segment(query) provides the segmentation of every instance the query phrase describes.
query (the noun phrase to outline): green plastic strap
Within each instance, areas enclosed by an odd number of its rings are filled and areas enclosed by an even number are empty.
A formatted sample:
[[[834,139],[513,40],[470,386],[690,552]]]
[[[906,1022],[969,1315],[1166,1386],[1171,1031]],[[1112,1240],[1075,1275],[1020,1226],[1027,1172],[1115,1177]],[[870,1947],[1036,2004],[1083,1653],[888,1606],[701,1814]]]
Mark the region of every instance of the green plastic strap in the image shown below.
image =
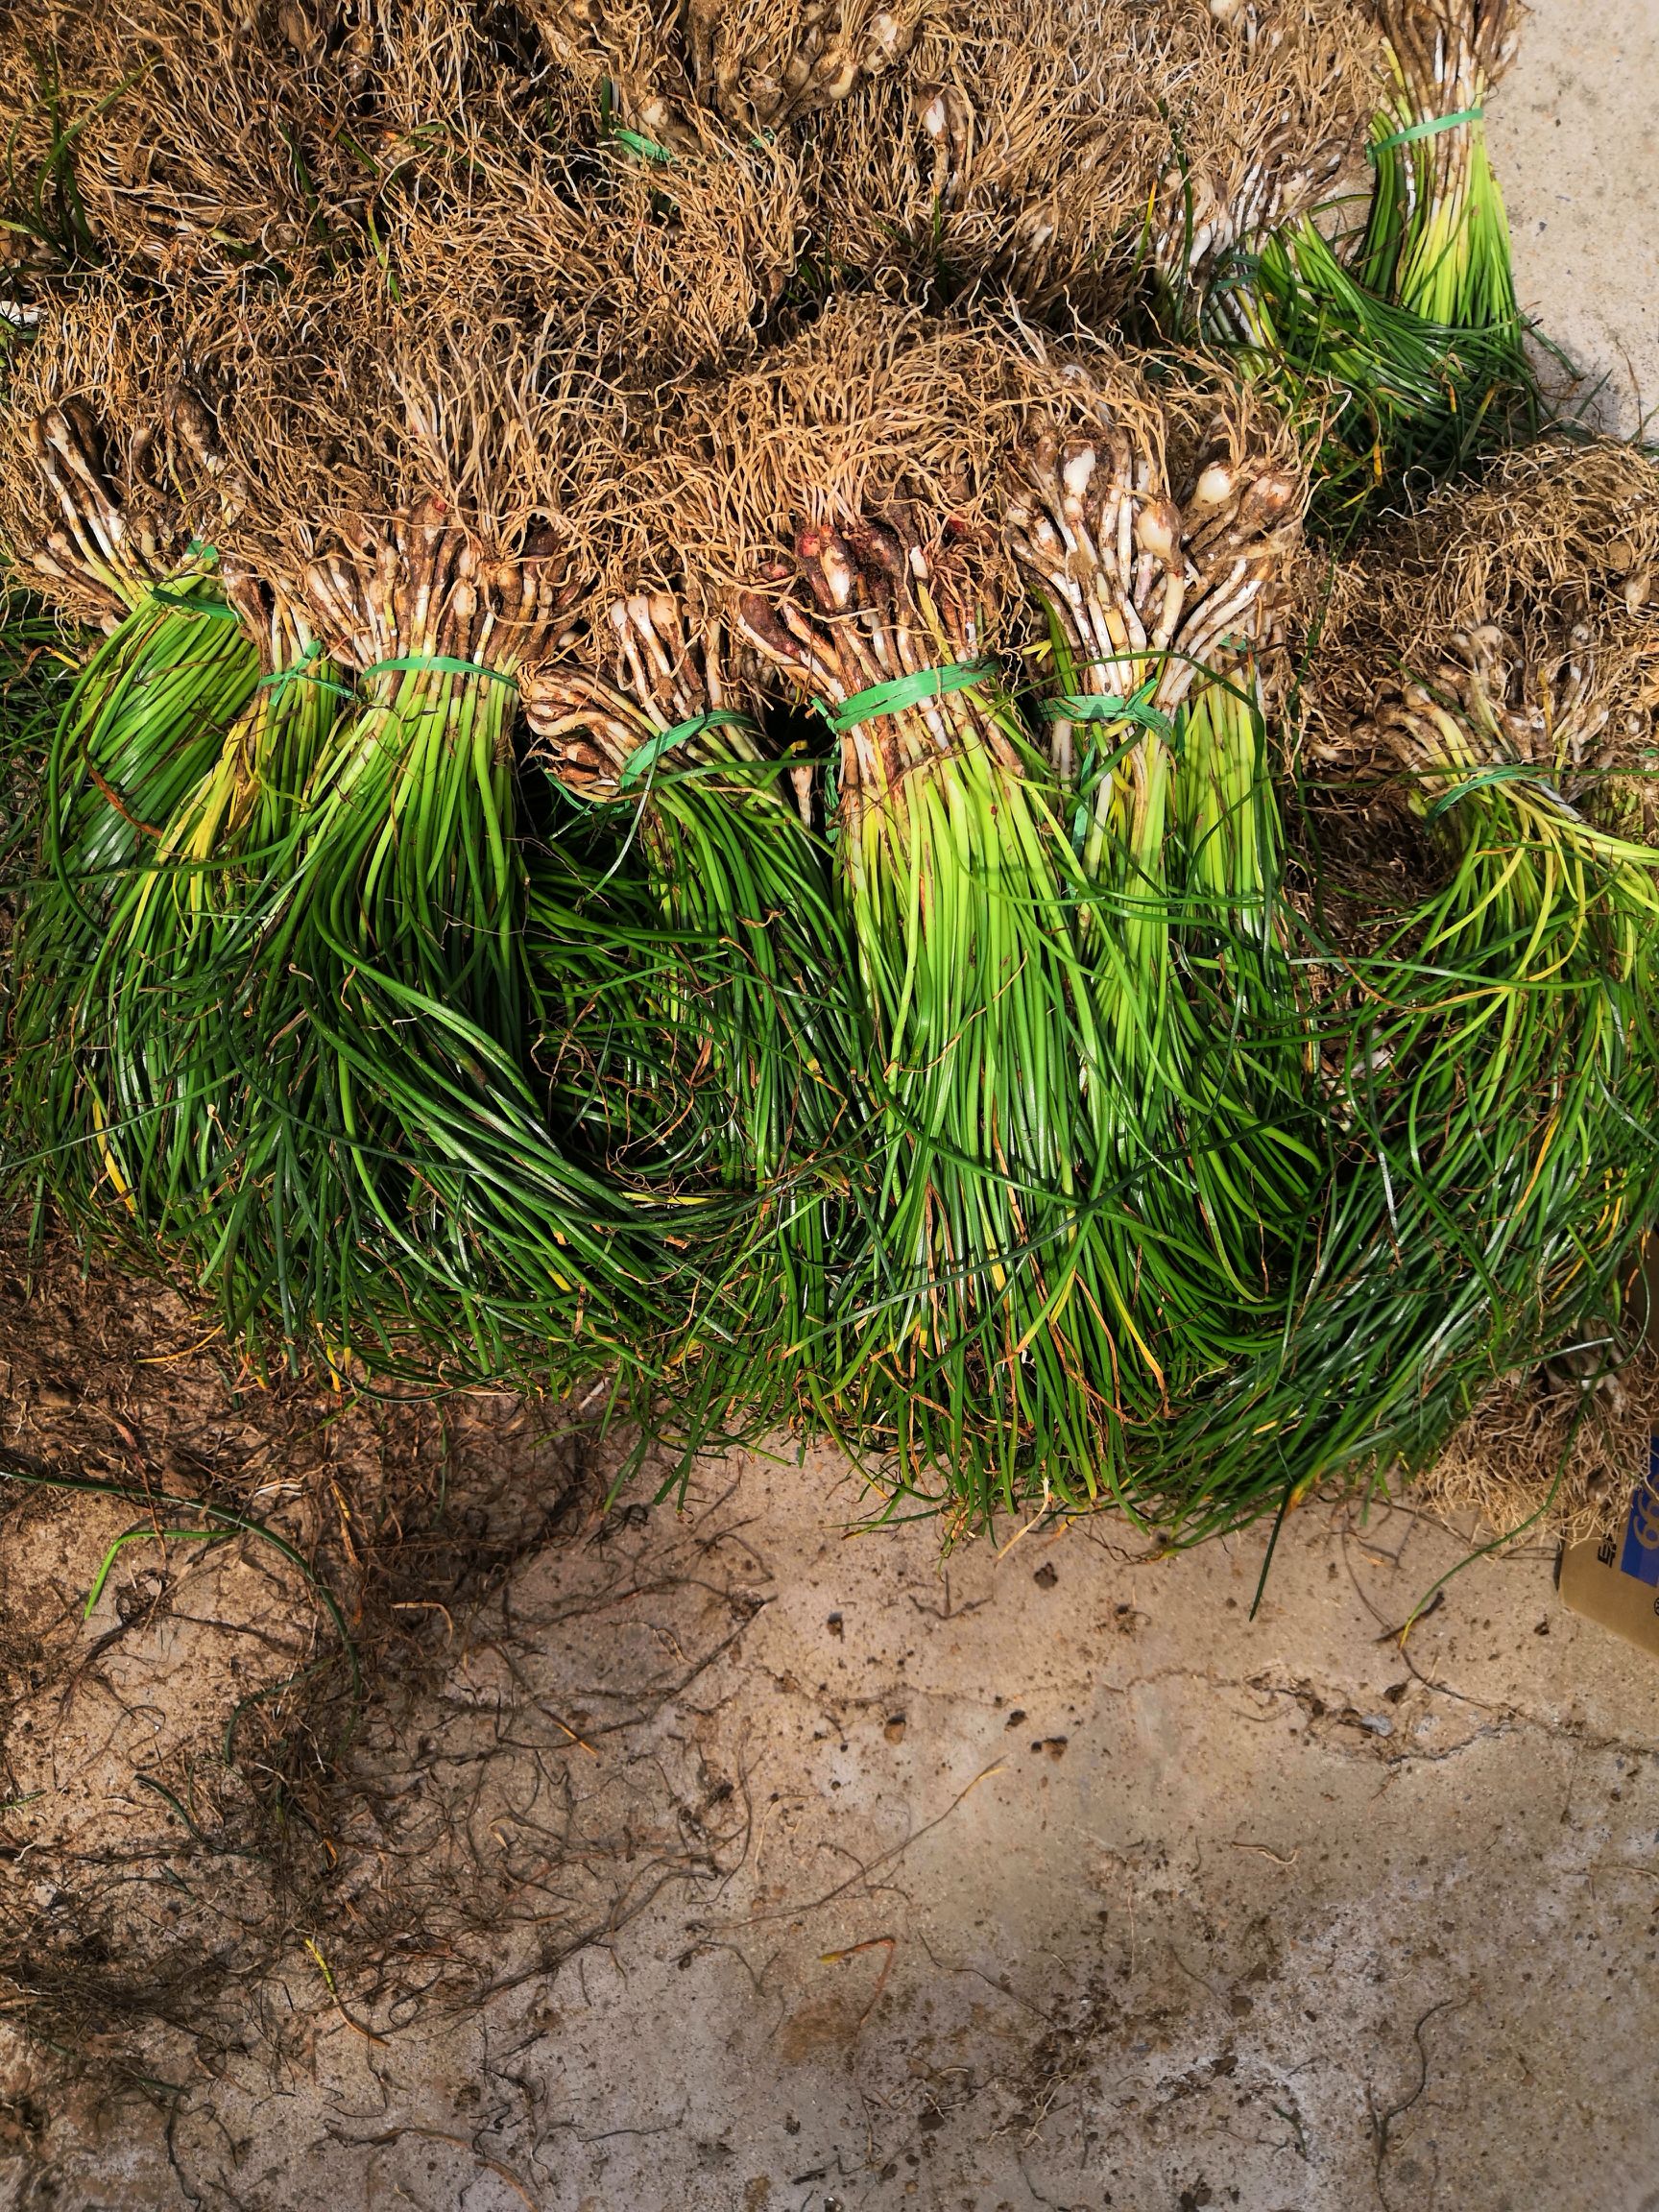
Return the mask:
[[[614,120],[616,98],[614,84],[608,78],[600,83],[599,103],[601,128],[605,136],[643,159],[661,166],[673,165],[675,158],[671,152],[644,135],[621,125]]]
[[[824,701],[813,701],[834,733],[839,735],[859,723],[905,710],[921,702],[981,684],[994,673],[992,662],[982,661],[972,663],[952,663],[885,681],[853,695],[837,709],[830,709]]]
[[[1113,695],[1062,695],[1042,701],[1040,709],[1046,718],[1081,722],[1130,721],[1156,733],[1166,740],[1173,738],[1174,731],[1170,718],[1149,705],[1148,698],[1140,691],[1128,698]]]
[[[1419,122],[1370,143],[1367,154],[1374,160],[1380,155],[1396,147],[1422,140],[1451,129],[1483,119],[1484,108],[1479,106],[1446,115]]]
[[[1425,820],[1432,821],[1479,789],[1500,783],[1521,781],[1530,781],[1547,790],[1536,767],[1527,763],[1496,763],[1469,774],[1445,794],[1429,810]]]
[[[751,718],[737,711],[714,709],[707,710],[657,733],[637,747],[618,775],[616,781],[618,791],[650,772],[662,757],[679,746],[711,728],[722,726],[753,732],[757,728]]]
[[[221,602],[203,601],[162,586],[156,586],[152,589],[152,596],[165,604],[210,618],[239,622],[241,618],[236,611]]]
[[[314,641],[297,663],[259,679],[255,688],[280,688],[292,682],[305,682],[347,698],[356,697],[352,687],[330,678],[310,672],[310,663],[319,657],[322,649],[319,642]]]
[[[613,140],[639,157],[658,165],[672,165],[675,158],[671,152],[640,133],[622,126],[612,126],[609,135]]]
[[[381,672],[427,670],[487,678],[517,691],[518,683],[515,677],[484,664],[448,656],[414,655],[390,659],[372,664],[362,671],[362,682]]]

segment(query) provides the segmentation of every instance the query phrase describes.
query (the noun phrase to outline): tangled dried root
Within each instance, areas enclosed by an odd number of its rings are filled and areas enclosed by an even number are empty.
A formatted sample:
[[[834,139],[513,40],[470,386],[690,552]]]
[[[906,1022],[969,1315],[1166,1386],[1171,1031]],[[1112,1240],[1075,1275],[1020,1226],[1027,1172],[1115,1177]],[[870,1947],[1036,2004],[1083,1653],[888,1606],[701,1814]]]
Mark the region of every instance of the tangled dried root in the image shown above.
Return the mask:
[[[363,272],[414,311],[431,298],[468,298],[530,328],[559,329],[567,344],[644,375],[710,366],[749,340],[793,269],[804,215],[789,154],[694,108],[678,127],[673,156],[614,123],[594,88],[551,60],[528,22],[510,9],[434,0],[395,8],[375,0],[290,0],[243,12],[225,0],[191,0],[157,16],[129,1],[55,0],[43,25],[0,34],[0,121],[9,134],[12,267],[4,288],[8,316],[26,323],[38,312],[55,275],[100,263],[184,296],[181,316],[220,287],[243,301],[266,291],[325,290],[346,273]],[[31,213],[37,182],[46,186],[41,217]]]
[[[1378,769],[1372,720],[1379,701],[1398,692],[1404,675],[1463,697],[1473,680],[1489,706],[1510,757],[1534,763],[1557,779],[1563,795],[1607,827],[1652,841],[1659,821],[1659,467],[1636,448],[1612,440],[1551,440],[1501,459],[1478,487],[1450,487],[1335,572],[1324,623],[1310,757],[1326,775],[1359,783]]]
[[[860,85],[889,72],[907,53],[928,10],[929,0],[766,0],[757,8],[728,0],[634,0],[605,7],[596,0],[527,0],[549,50],[577,77],[611,84],[630,113],[672,149],[699,105],[745,132],[773,131],[845,99]]]
[[[311,32],[307,11],[295,0],[275,8],[234,8],[220,0],[184,0],[158,12],[126,0],[55,0],[41,12],[14,11],[0,36],[0,107],[9,137],[11,197],[25,201],[37,176],[58,186],[51,218],[28,242],[28,276],[48,278],[73,258],[102,260],[166,282],[232,275],[255,265],[295,275],[331,263],[359,226],[373,180],[373,154],[348,149],[376,135],[364,103],[372,73],[373,39],[364,24],[343,25],[331,39]],[[72,167],[73,194],[61,193]]]
[[[1148,266],[1165,281],[1202,280],[1230,247],[1328,197],[1358,158],[1381,82],[1381,42],[1347,0],[1288,0],[1241,12],[1183,0],[1148,10],[1121,0],[1087,0],[1082,12],[1045,0],[1019,0],[929,17],[902,67],[863,87],[822,122],[814,179],[829,259],[879,275],[891,288],[926,298],[996,279],[1038,306],[1064,296],[1094,311],[1117,308]]]
[[[52,302],[43,313],[36,336],[13,363],[0,430],[0,544],[60,613],[78,624],[111,629],[147,588],[174,569],[191,534],[174,466],[180,433],[179,360],[168,328],[154,312],[133,303],[116,284],[104,282],[80,294],[71,312]]]
[[[1363,11],[1371,17],[1393,50],[1402,73],[1421,86],[1449,89],[1448,74],[1463,68],[1476,72],[1487,85],[1505,73],[1516,53],[1526,10],[1519,0],[1359,0]]]
[[[794,341],[773,347],[753,369],[687,395],[676,448],[685,454],[648,526],[686,548],[715,594],[786,594],[802,532],[846,531],[888,515],[926,567],[950,544],[949,565],[982,639],[1016,646],[1036,634],[1027,579],[1018,556],[1016,479],[1032,445],[1125,437],[1151,471],[1142,505],[1168,494],[1186,510],[1206,471],[1250,460],[1234,490],[1263,471],[1302,486],[1290,433],[1242,388],[1194,364],[1153,389],[1131,363],[1079,329],[1063,340],[1042,337],[1011,317],[983,313],[939,317],[867,297],[840,299]],[[1238,499],[1196,515],[1195,525],[1231,526]]]
[[[449,194],[410,202],[387,244],[398,297],[411,312],[442,312],[468,301],[472,312],[541,333],[605,369],[613,380],[656,390],[667,376],[712,369],[750,350],[796,265],[805,219],[800,184],[785,148],[733,141],[705,122],[668,164],[658,164],[613,140],[572,158],[521,134],[478,145]]]
[[[1635,1485],[1648,1474],[1651,1436],[1659,1427],[1659,1358],[1646,1345],[1628,1363],[1598,1381],[1561,1361],[1508,1379],[1492,1391],[1455,1435],[1438,1462],[1413,1484],[1413,1497],[1431,1510],[1451,1516],[1473,1513],[1491,1535],[1559,1536],[1570,1542],[1611,1530],[1623,1517]]]

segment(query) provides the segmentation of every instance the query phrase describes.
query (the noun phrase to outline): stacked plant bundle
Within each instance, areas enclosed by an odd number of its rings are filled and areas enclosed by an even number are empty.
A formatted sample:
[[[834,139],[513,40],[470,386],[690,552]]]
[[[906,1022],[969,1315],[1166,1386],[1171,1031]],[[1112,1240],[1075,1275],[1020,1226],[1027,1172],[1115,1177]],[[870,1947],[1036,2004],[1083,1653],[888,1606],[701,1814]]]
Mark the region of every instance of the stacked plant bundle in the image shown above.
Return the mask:
[[[8,540],[31,550],[28,565],[69,618],[108,633],[88,658],[51,735],[42,765],[39,873],[13,941],[11,1113],[41,1167],[50,1157],[65,1178],[119,1209],[132,1195],[118,1154],[122,1111],[107,1083],[93,1083],[80,1097],[74,1136],[57,1130],[57,1118],[76,1082],[62,1052],[62,1027],[84,977],[102,957],[130,872],[141,864],[207,773],[252,693],[260,671],[257,651],[224,598],[212,549],[190,539],[170,483],[152,394],[130,390],[132,433],[113,444],[78,396],[15,421],[3,474]],[[101,355],[108,325],[87,331]]]
[[[667,1285],[692,1237],[696,1194],[637,1192],[606,1172],[632,1094],[547,1077],[532,1061],[524,947],[528,878],[509,736],[519,668],[556,654],[583,587],[579,525],[519,493],[534,469],[582,499],[581,442],[592,412],[580,396],[517,384],[520,438],[496,447],[513,483],[507,509],[479,515],[495,462],[478,456],[459,396],[405,349],[400,396],[382,379],[393,334],[370,325],[357,357],[361,461],[330,475],[321,446],[348,363],[270,349],[301,399],[227,409],[225,445],[198,398],[176,397],[141,448],[169,451],[173,493],[162,526],[119,495],[84,406],[71,396],[36,421],[29,475],[61,506],[66,528],[39,531],[39,565],[72,601],[133,605],[89,667],[56,734],[46,790],[45,871],[23,914],[12,1037],[14,1126],[56,1197],[89,1234],[131,1227],[190,1263],[238,1331],[494,1374],[538,1356],[578,1375],[617,1360],[635,1375],[680,1324]],[[566,934],[583,1001],[602,1000],[611,1032],[625,1016],[630,938],[616,900],[603,921],[577,912]],[[192,542],[180,571],[159,550],[182,537],[180,486],[200,515],[212,504],[222,553]],[[76,350],[40,345],[27,362],[36,386],[72,378]],[[548,944],[557,887],[542,884],[540,908]]]
[[[1317,609],[1300,580],[1309,484],[1326,524],[1527,428],[1532,401],[1479,109],[1510,41],[1504,0],[1168,0],[1075,15],[845,4],[396,9],[317,0],[235,21],[200,0],[165,21],[58,0],[7,78],[10,400],[0,463],[0,534],[65,622],[101,632],[40,752],[39,854],[12,947],[9,1153],[84,1232],[187,1267],[245,1342],[427,1377],[596,1378],[687,1445],[789,1415],[841,1438],[887,1492],[973,1518],[1110,1502],[1180,1540],[1286,1503],[1322,1475],[1426,1466],[1496,1375],[1618,1334],[1621,1287],[1658,1190],[1649,782],[1658,538],[1649,464],[1608,445],[1523,452],[1393,529]],[[1195,287],[1237,376],[1168,352],[1134,363],[1077,320],[1140,316],[1190,335]],[[1342,211],[1370,124],[1364,223]]]
[[[800,1380],[802,1353],[820,1334],[846,1220],[850,1164],[867,1141],[859,1086],[865,1052],[860,1013],[847,990],[851,952],[831,891],[828,848],[812,827],[805,768],[771,755],[759,717],[752,657],[719,612],[683,573],[664,572],[641,547],[623,565],[631,589],[599,602],[586,636],[567,653],[535,670],[524,688],[531,758],[589,819],[586,837],[566,816],[553,832],[562,846],[586,849],[605,889],[628,870],[640,875],[666,934],[636,986],[699,1096],[695,1115],[678,1108],[660,1117],[670,1137],[706,1148],[694,1166],[757,1201],[745,1232],[732,1238],[723,1292],[753,1314],[740,1340],[716,1308],[707,1318],[731,1352],[704,1361],[729,1410],[784,1404]],[[533,914],[530,957],[540,971],[547,929]],[[760,1350],[774,1341],[782,1357],[768,1367]]]
[[[1214,1520],[1257,1503],[1265,1434],[1286,1498],[1323,1475],[1407,1476],[1432,1464],[1460,1422],[1505,1375],[1557,1355],[1593,1372],[1621,1356],[1623,1300],[1659,1193],[1658,849],[1598,821],[1625,776],[1647,773],[1653,740],[1655,611],[1648,603],[1657,486],[1651,464],[1625,447],[1562,445],[1511,458],[1479,494],[1453,493],[1340,573],[1311,689],[1308,825],[1320,843],[1307,949],[1323,967],[1322,1084],[1345,1150],[1279,1357],[1245,1369],[1192,1423],[1180,1447],[1208,1471]]]
[[[1305,213],[1217,273],[1203,317],[1210,337],[1240,344],[1243,357],[1290,405],[1327,391],[1334,398],[1319,459],[1324,521],[1349,525],[1380,489],[1419,488],[1496,446],[1525,439],[1539,427],[1540,404],[1515,296],[1504,205],[1485,151],[1484,99],[1513,53],[1518,12],[1508,0],[1367,0],[1387,53],[1390,82],[1370,128],[1370,190]]]
[[[1654,842],[1652,728],[1659,685],[1654,650],[1659,617],[1659,471],[1641,447],[1606,438],[1556,435],[1497,460],[1479,481],[1444,491],[1412,514],[1399,517],[1340,575],[1334,610],[1344,637],[1351,636],[1366,597],[1362,637],[1370,674],[1435,661],[1449,636],[1498,631],[1505,664],[1499,705],[1518,757],[1535,759],[1567,800],[1600,827]],[[1340,768],[1334,764],[1312,763],[1315,778]]]
[[[1282,832],[1267,737],[1267,693],[1284,680],[1277,635],[1287,570],[1293,570],[1306,487],[1284,433],[1225,391],[1222,410],[1202,427],[1185,499],[1170,500],[1157,424],[1126,425],[1122,407],[1094,402],[1096,422],[1065,438],[1052,421],[1022,445],[1003,514],[1012,550],[1050,634],[1046,679],[1037,689],[1089,894],[1084,943],[1097,973],[1096,996],[1109,999],[1118,1109],[1113,1149],[1143,1219],[1167,1221],[1166,1309],[1182,1315],[1183,1351],[1207,1344],[1191,1387],[1223,1371],[1259,1331],[1280,1325],[1287,1261],[1322,1193],[1328,1150],[1308,1082],[1312,1046],[1290,960]]]
[[[1285,1070],[1306,1047],[1276,940],[1274,839],[1255,835],[1266,784],[1248,669],[1303,490],[1239,414],[1218,424],[1191,402],[1201,453],[1186,512],[1163,484],[1164,406],[1110,355],[1046,360],[996,325],[946,325],[851,302],[708,398],[700,464],[678,499],[681,541],[707,549],[743,634],[830,729],[825,800],[876,1048],[861,1244],[845,1255],[832,1323],[810,1352],[820,1412],[889,1482],[983,1516],[1038,1496],[1080,1504],[1109,1494],[1137,1510],[1172,1409],[1280,1319],[1261,1221],[1241,1229],[1250,1186],[1266,1209],[1316,1157],[1287,1124],[1306,1119],[1304,1088],[1287,1107]],[[1009,650],[1030,632],[1022,601],[1035,585],[1087,601],[1079,621],[1066,599],[1042,652],[1067,654],[1067,725],[1111,727],[1098,772],[1028,717]],[[1249,762],[1210,695],[1245,691]],[[1092,653],[1094,619],[1116,663],[1137,648],[1153,685]],[[1048,493],[1070,541],[1054,558],[1054,526],[1034,510]]]

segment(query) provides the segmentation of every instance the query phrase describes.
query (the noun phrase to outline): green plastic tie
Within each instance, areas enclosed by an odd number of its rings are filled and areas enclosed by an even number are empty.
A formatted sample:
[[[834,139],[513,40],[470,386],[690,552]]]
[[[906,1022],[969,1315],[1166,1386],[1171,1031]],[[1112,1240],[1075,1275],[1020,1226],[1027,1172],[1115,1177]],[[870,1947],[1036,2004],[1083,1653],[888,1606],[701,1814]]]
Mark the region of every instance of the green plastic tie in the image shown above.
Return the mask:
[[[199,600],[160,585],[152,588],[152,596],[164,604],[181,609],[186,612],[215,619],[239,622],[241,618],[236,610],[220,602]]]
[[[639,157],[657,165],[673,165],[675,157],[671,152],[640,133],[621,126],[613,126],[609,134],[612,140]]]
[[[1040,709],[1047,719],[1103,723],[1129,721],[1152,731],[1166,741],[1173,740],[1174,729],[1171,719],[1148,704],[1153,685],[1151,681],[1128,698],[1116,695],[1062,695],[1042,701]]]
[[[320,642],[314,641],[297,663],[259,679],[255,688],[280,688],[292,682],[306,682],[343,697],[353,698],[355,693],[352,687],[336,680],[310,672],[310,663],[317,659],[322,650]]]
[[[660,166],[672,166],[676,158],[671,152],[644,135],[614,121],[615,94],[613,84],[608,79],[601,82],[599,96],[601,127],[604,135],[638,157]]]
[[[1373,161],[1382,154],[1394,148],[1424,139],[1467,123],[1483,120],[1483,108],[1479,106],[1449,114],[1422,121],[1372,142],[1368,145],[1368,156]]]
[[[712,709],[702,712],[657,733],[639,745],[618,774],[616,783],[619,791],[654,769],[659,761],[680,745],[715,727],[723,726],[754,733],[757,727],[751,718],[734,710]]]
[[[853,695],[836,710],[821,700],[812,702],[837,736],[858,724],[904,710],[924,701],[981,684],[994,673],[993,663],[983,661],[971,663],[957,662],[887,680]]]
[[[217,547],[192,537],[186,548],[187,556],[217,562],[219,558]]]
[[[453,657],[433,655],[413,655],[390,659],[372,664],[362,671],[362,682],[379,673],[418,670],[428,670],[487,678],[517,691],[518,683],[514,676],[481,663]]]

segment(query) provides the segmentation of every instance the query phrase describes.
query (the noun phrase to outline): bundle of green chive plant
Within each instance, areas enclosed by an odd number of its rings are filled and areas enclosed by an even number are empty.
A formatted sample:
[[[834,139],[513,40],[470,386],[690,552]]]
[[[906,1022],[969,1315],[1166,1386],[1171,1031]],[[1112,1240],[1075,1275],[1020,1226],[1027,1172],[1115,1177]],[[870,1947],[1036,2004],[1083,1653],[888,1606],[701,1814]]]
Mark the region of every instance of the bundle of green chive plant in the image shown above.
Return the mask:
[[[755,1382],[775,1382],[783,1405],[804,1346],[822,1332],[845,1214],[849,1153],[868,1142],[858,1088],[865,1053],[855,999],[849,994],[850,946],[831,893],[830,853],[812,824],[805,770],[769,753],[746,648],[730,638],[724,618],[680,577],[659,575],[606,603],[580,646],[536,671],[525,685],[530,754],[585,819],[587,833],[565,812],[555,832],[562,844],[586,849],[607,890],[625,870],[643,874],[665,928],[655,968],[637,979],[700,1099],[697,1113],[660,1118],[670,1137],[709,1148],[700,1170],[757,1200],[750,1235],[733,1240],[728,1267],[748,1279],[740,1302],[753,1315],[740,1360],[752,1405]],[[753,1356],[773,1336],[781,1356],[769,1367]],[[709,1318],[718,1337],[728,1334],[717,1306]]]
[[[629,1101],[561,1090],[533,1061],[524,951],[529,875],[510,737],[520,664],[548,657],[582,581],[565,524],[526,517],[493,543],[431,493],[375,523],[347,509],[328,524],[284,515],[282,468],[256,468],[267,438],[287,452],[303,419],[237,421],[232,460],[200,401],[180,397],[142,451],[168,453],[164,527],[128,467],[115,473],[85,406],[73,397],[39,416],[28,444],[28,471],[62,517],[39,536],[36,567],[61,591],[106,609],[114,633],[88,666],[49,749],[41,864],[19,928],[11,1141],[84,1233],[131,1232],[189,1268],[241,1336],[489,1376],[531,1366],[575,1379],[609,1365],[635,1376],[680,1326],[672,1292],[699,1194],[637,1192],[610,1174],[606,1148]],[[611,911],[607,931],[580,913],[565,938],[578,1005],[602,998],[614,1029],[633,945]],[[382,397],[380,459],[392,475],[443,467],[443,433],[428,417],[400,434],[390,410],[417,406],[414,383]],[[216,515],[222,553],[191,541],[181,567],[169,556],[185,494]],[[29,367],[44,382],[75,365],[43,347]],[[545,877],[538,894],[543,931],[561,892]],[[331,488],[313,455],[307,500]],[[578,416],[549,401],[568,439]]]
[[[1370,130],[1368,187],[1305,213],[1263,239],[1246,241],[1214,275],[1204,297],[1199,325],[1208,341],[1233,350],[1288,404],[1328,399],[1317,458],[1318,519],[1334,534],[1349,531],[1378,496],[1429,485],[1487,452],[1536,434],[1543,408],[1514,289],[1507,221],[1486,151],[1483,101],[1513,51],[1516,13],[1507,0],[1369,0],[1385,44],[1390,78]]]
[[[1633,1268],[1659,1199],[1659,847],[1643,836],[1659,704],[1659,610],[1650,597],[1659,527],[1659,471],[1630,447],[1565,441],[1505,459],[1478,492],[1448,492],[1341,571],[1303,700],[1310,727],[1301,767],[1302,955],[1319,989],[1320,1091],[1335,1142],[1335,1172],[1288,1307],[1283,1343],[1197,1404],[1169,1445],[1172,1478],[1206,1480],[1194,1535],[1295,1499],[1325,1475],[1381,1483],[1432,1465],[1460,1422],[1506,1377],[1555,1358],[1593,1377],[1627,1355],[1640,1321],[1625,1305]]]
[[[103,432],[84,406],[72,400],[35,419],[27,435],[41,493],[58,513],[34,553],[33,565],[68,609],[100,618],[109,634],[85,663],[44,750],[37,873],[14,934],[9,1107],[16,1143],[38,1173],[49,1173],[77,1212],[132,1213],[134,1202],[125,1151],[126,1120],[119,1067],[100,1054],[78,1066],[73,1046],[90,978],[118,925],[116,918],[131,875],[145,866],[178,806],[188,802],[254,690],[258,654],[221,593],[212,548],[185,540],[176,505],[150,484],[129,502],[112,476]],[[133,478],[154,447],[138,440],[125,464]]]
[[[1309,1080],[1313,1041],[1292,963],[1282,829],[1268,746],[1263,661],[1271,662],[1284,568],[1294,556],[1305,486],[1283,441],[1235,396],[1238,412],[1214,424],[1184,502],[1170,499],[1163,477],[1160,432],[1100,388],[1093,413],[1065,435],[1052,418],[1021,444],[1004,509],[1012,552],[1043,613],[1050,647],[1037,689],[1088,890],[1081,943],[1105,1022],[1112,1185],[1130,1206],[1120,1263],[1140,1301],[1174,1337],[1169,1401],[1179,1407],[1281,1327],[1291,1254],[1329,1175],[1328,1142]],[[1136,1485],[1146,1486],[1159,1458],[1157,1430],[1137,1438]]]
[[[834,1317],[815,1352],[819,1412],[896,1489],[980,1517],[1043,1500],[1080,1506],[1110,1496],[1133,1509],[1162,1431],[1191,1391],[1279,1323],[1272,1258],[1289,1231],[1247,1219],[1253,1188],[1299,1218],[1319,1155],[1304,1134],[1306,1045],[1273,912],[1278,889],[1251,657],[1271,630],[1276,566],[1293,542],[1303,487],[1238,415],[1201,460],[1185,510],[1164,486],[1161,404],[1110,356],[1048,357],[996,325],[946,326],[850,301],[711,400],[704,462],[688,485],[682,536],[709,549],[743,635],[827,725],[826,803],[875,1050],[869,1081],[877,1119],[861,1187],[860,1243],[845,1257]],[[1021,606],[1034,589],[1055,599],[1034,644],[1070,688],[1061,721],[1041,716],[1007,648],[1031,631]],[[1063,728],[1099,740],[1101,770],[1082,767]],[[1243,698],[1237,722],[1214,701]],[[1170,772],[1189,725],[1192,752]]]
[[[1633,762],[1651,728],[1650,654],[1561,570],[1562,648],[1518,583],[1437,624],[1404,618],[1385,666],[1338,606],[1302,700],[1346,787],[1284,767],[1307,442],[1327,527],[1530,428],[1535,407],[1479,111],[1513,25],[1504,0],[976,10],[512,11],[262,21],[258,83],[210,0],[167,22],[64,2],[45,66],[8,78],[9,220],[24,239],[0,522],[60,614],[105,633],[38,746],[39,854],[20,902],[9,1016],[11,1156],[81,1227],[186,1268],[244,1341],[436,1377],[613,1378],[626,1404],[688,1445],[787,1413],[846,1442],[890,1496],[972,1518],[1111,1503],[1181,1540],[1283,1506],[1323,1475],[1419,1468],[1504,1367],[1616,1323],[1620,1283],[1655,1197],[1649,813]],[[1131,315],[1144,293],[1183,330],[1182,278],[1205,293],[1204,327],[1247,380],[1114,352],[1072,321]],[[1629,559],[1599,558],[1639,630],[1649,537],[1622,508]],[[1494,580],[1500,510],[1434,553]],[[1372,118],[1363,223],[1332,200]],[[1368,847],[1390,895],[1362,910],[1343,869]]]

